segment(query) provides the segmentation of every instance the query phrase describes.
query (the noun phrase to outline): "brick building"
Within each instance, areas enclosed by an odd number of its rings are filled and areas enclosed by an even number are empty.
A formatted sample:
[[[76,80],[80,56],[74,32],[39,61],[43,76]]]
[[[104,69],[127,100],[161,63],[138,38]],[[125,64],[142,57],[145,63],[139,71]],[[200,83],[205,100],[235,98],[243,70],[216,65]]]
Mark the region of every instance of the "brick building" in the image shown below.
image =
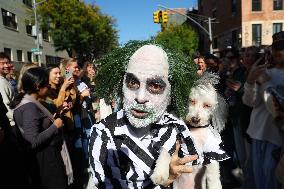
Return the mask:
[[[215,23],[212,24],[213,38],[213,46],[216,52],[230,46],[238,48],[254,45],[258,46],[261,45],[270,45],[272,41],[272,35],[276,32],[283,30],[284,19],[283,0],[198,0],[198,4],[199,14],[214,18],[216,18]],[[205,43],[209,42],[204,36]],[[209,45],[203,45],[206,47]]]

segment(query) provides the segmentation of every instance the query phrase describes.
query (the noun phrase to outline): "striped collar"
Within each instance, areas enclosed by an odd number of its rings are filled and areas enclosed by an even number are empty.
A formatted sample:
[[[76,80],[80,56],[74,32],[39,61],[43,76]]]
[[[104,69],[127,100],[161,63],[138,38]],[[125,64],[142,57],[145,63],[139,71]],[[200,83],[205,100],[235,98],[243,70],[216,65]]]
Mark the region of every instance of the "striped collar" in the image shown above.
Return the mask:
[[[114,129],[114,133],[115,141],[120,141],[120,144],[117,145],[117,148],[127,155],[137,166],[142,168],[146,173],[150,174],[151,171],[159,154],[160,148],[163,147],[169,151],[174,150],[176,140],[176,136],[172,136],[174,128],[169,125],[182,124],[183,122],[176,118],[172,115],[168,113],[164,113],[158,123],[153,124],[150,130],[152,132],[152,136],[151,143],[145,143],[133,135],[129,127],[131,127],[128,122],[123,111],[119,111],[117,114],[117,123]],[[166,140],[168,142],[165,144]]]

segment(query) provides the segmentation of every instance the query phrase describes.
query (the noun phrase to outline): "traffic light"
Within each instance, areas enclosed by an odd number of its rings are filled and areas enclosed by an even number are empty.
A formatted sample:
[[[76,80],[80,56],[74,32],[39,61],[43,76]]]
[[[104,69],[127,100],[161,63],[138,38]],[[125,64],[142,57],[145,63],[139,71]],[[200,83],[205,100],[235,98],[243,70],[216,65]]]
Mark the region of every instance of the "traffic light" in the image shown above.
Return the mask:
[[[163,10],[165,11],[162,11],[162,23],[167,23],[168,22],[168,18],[167,11]]]
[[[156,11],[153,13],[153,17],[154,23],[161,23],[161,18],[162,14],[161,16],[162,12],[163,11],[158,11],[160,10]]]

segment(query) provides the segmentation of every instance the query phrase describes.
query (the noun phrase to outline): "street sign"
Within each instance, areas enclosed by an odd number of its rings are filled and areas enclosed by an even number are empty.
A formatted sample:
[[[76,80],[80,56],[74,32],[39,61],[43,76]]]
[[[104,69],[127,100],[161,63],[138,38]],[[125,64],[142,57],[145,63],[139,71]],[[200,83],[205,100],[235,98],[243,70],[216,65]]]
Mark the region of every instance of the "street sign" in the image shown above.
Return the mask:
[[[39,52],[39,49],[37,48],[33,48],[32,47],[31,52]]]
[[[42,55],[42,51],[37,51],[33,53],[36,55]]]

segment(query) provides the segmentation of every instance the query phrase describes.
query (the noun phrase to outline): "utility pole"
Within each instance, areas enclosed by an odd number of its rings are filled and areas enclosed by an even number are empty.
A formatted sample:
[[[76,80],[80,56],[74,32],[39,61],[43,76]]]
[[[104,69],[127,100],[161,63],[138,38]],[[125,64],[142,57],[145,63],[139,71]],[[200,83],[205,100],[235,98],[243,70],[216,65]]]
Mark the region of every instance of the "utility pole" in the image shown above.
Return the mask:
[[[41,52],[40,51],[40,47],[39,34],[39,30],[37,18],[36,5],[37,7],[35,0],[33,0],[33,5],[34,17],[35,21],[36,33],[36,39],[37,37],[36,42],[38,52]],[[41,68],[41,57],[40,53],[39,53],[38,54],[38,63]]]
[[[208,30],[201,25],[195,20],[189,16],[185,14],[183,14],[175,10],[162,5],[158,5],[158,7],[161,7],[167,10],[170,10],[178,14],[182,15],[186,17],[193,22],[207,34],[209,38],[209,40],[210,46],[209,44],[210,50],[210,54],[213,54],[213,48],[212,43],[213,45],[212,36],[213,36],[212,33],[211,25],[212,23],[212,18],[210,17],[208,17]]]
[[[211,25],[212,23],[211,22],[212,20],[210,16],[208,19],[208,27],[209,33],[208,31],[209,35],[209,41],[210,45],[209,43],[210,47],[210,54],[213,54],[213,46],[212,31]]]
[[[37,6],[47,1],[48,0],[44,0],[40,2],[36,3],[36,2],[37,1],[33,0],[33,5],[34,17],[35,21],[36,33],[36,38],[37,52],[33,52],[38,55],[38,63],[41,68],[41,55],[42,51],[40,49],[40,45],[39,30],[39,26],[37,18],[37,14],[36,10]]]

